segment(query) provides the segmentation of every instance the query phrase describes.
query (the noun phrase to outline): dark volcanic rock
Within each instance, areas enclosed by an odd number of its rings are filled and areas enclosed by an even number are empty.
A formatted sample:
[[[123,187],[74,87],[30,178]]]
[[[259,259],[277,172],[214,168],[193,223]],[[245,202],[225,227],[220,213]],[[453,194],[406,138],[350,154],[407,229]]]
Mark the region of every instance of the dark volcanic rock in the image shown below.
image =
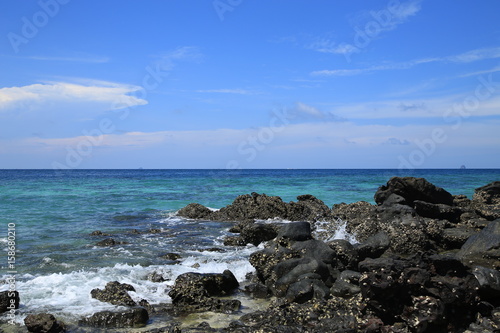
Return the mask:
[[[19,293],[16,291],[4,291],[0,292],[0,313],[7,312],[5,311],[9,311],[12,309],[18,309],[20,300],[19,297]]]
[[[134,287],[128,284],[122,284],[116,281],[106,283],[105,290],[97,289],[93,289],[91,292],[91,296],[99,301],[106,302],[110,303],[114,305],[131,306],[135,306],[136,302],[131,298],[127,291],[135,291]]]
[[[277,235],[278,240],[284,238],[293,241],[303,241],[312,239],[311,227],[309,222],[295,222],[293,223],[288,223],[283,225],[279,231]]]
[[[372,258],[376,258],[380,256],[389,248],[390,244],[390,240],[389,235],[385,232],[380,232],[370,237],[364,242],[356,245],[355,248],[358,254],[359,260],[363,260],[368,257]]]
[[[42,333],[55,333],[66,332],[65,324],[58,322],[52,314],[44,313],[39,314],[31,314],[27,316],[24,320],[25,325],[29,332]]]
[[[249,243],[258,246],[262,242],[271,240],[275,238],[277,234],[276,229],[273,225],[261,223],[254,223],[246,225],[241,231],[240,234],[241,239],[241,243],[245,243],[245,245]]]
[[[388,181],[386,185],[380,187],[374,197],[376,203],[380,205],[384,203],[386,199],[388,199],[391,194],[395,194],[405,199],[406,203],[412,206],[414,201],[418,200],[430,203],[437,204],[453,205],[453,197],[450,193],[443,189],[434,185],[423,178],[405,177],[393,177]]]
[[[327,245],[334,251],[336,260],[336,265],[339,270],[342,271],[346,269],[357,269],[359,261],[359,257],[357,252],[355,248],[352,244],[345,240],[341,239],[336,240],[328,241]]]
[[[84,326],[89,326],[99,328],[136,328],[143,327],[147,324],[149,317],[147,310],[141,307],[136,307],[118,312],[106,311],[98,312],[90,317],[81,320],[79,323]]]
[[[181,209],[177,212],[177,215],[188,218],[197,219],[210,219],[211,215],[213,211],[206,207],[200,204],[196,203],[190,203],[185,207]]]
[[[474,209],[477,214],[482,217],[491,220],[500,219],[500,181],[497,181],[476,189],[472,200],[471,205]]]
[[[226,312],[237,311],[241,305],[239,301],[235,300],[222,300],[213,297],[216,296],[226,296],[233,292],[240,285],[230,270],[226,270],[221,274],[213,274],[185,273],[178,276],[172,289],[170,290],[169,295],[172,299],[172,304],[182,312],[196,312],[203,311]]]
[[[112,246],[124,244],[128,244],[125,242],[119,241],[115,241],[115,240],[111,238],[108,238],[96,243],[96,246],[100,246],[104,247],[108,246]]]
[[[482,300],[488,301],[492,303],[496,306],[500,306],[500,271],[479,266],[474,268],[473,273],[479,283],[480,287],[479,292],[481,296]]]
[[[457,255],[458,257],[462,259],[465,264],[474,266],[477,265],[498,269],[500,268],[500,220],[495,220],[497,221],[490,222],[486,228],[470,237],[462,247]]]
[[[423,217],[438,219],[447,220],[454,223],[459,221],[462,211],[459,207],[453,207],[448,205],[442,204],[435,204],[418,200],[417,199],[414,203],[415,210],[417,214]]]
[[[229,205],[224,207],[217,211],[213,211],[199,204],[192,203],[181,209],[177,214],[180,216],[191,218],[216,220],[221,221],[233,221],[264,220],[277,218],[295,221],[316,221],[330,216],[330,209],[320,200],[309,194],[298,196],[296,202],[285,203],[279,196],[270,196],[253,192],[253,193],[239,196]]]

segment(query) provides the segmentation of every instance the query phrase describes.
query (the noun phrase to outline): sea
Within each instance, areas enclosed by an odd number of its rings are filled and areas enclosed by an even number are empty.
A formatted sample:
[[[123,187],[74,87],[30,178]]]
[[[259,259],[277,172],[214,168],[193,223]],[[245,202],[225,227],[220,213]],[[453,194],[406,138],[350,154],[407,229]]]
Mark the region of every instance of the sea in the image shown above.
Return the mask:
[[[187,204],[196,202],[215,210],[230,204],[239,195],[255,192],[281,197],[285,201],[295,201],[298,195],[312,194],[329,206],[344,202],[366,201],[374,204],[373,194],[393,176],[407,176],[422,177],[454,194],[463,194],[472,199],[474,189],[500,179],[500,169],[473,169],[389,170],[382,169],[344,170],[311,169],[217,170],[155,170],[139,169],[128,170],[0,170],[0,244],[3,254],[0,258],[0,292],[14,288],[19,292],[21,300],[20,308],[13,314],[5,313],[0,316],[0,330],[16,332],[28,314],[46,312],[71,325],[76,325],[78,319],[106,310],[117,310],[116,306],[93,299],[90,295],[91,289],[104,288],[107,282],[116,281],[133,285],[136,291],[129,294],[135,301],[146,300],[151,304],[170,303],[168,293],[177,276],[185,272],[220,273],[229,268],[241,283],[245,283],[247,274],[255,271],[248,261],[250,254],[264,246],[223,247],[223,240],[233,223],[188,219],[177,216],[176,212]],[[241,294],[242,313],[262,306]],[[96,244],[106,238],[112,238],[120,244],[104,247]],[[163,257],[167,253],[179,253],[180,259],[174,262]],[[162,325],[165,319],[152,317],[150,327]],[[210,320],[202,316],[185,319],[185,323]],[[164,282],[153,282],[149,277],[154,273],[163,276]],[[356,237],[339,230],[332,238]],[[110,236],[90,236],[93,231],[100,231]],[[223,323],[220,317],[213,322]]]

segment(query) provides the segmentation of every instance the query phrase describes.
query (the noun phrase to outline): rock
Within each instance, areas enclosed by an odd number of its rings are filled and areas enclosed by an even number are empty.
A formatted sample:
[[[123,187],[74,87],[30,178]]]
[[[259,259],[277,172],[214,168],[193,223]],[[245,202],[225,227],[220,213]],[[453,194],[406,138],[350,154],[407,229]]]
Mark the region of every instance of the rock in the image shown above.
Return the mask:
[[[269,224],[259,223],[254,223],[248,225],[241,230],[240,236],[245,244],[249,243],[255,245],[253,246],[257,246],[262,242],[271,240],[275,238],[277,234],[275,227]]]
[[[222,300],[214,298],[214,296],[226,296],[233,292],[240,285],[230,270],[226,270],[221,274],[213,274],[185,273],[178,276],[173,287],[168,294],[172,299],[173,305],[181,311],[186,312],[211,311],[218,312],[228,312],[237,311],[240,306],[240,302],[236,300]]]
[[[162,255],[161,254],[160,258],[163,259],[174,261],[175,261],[181,258],[181,255],[177,253],[167,253]]]
[[[476,189],[473,198],[474,202],[480,202],[484,204],[495,204],[500,203],[500,181],[496,181]]]
[[[134,287],[128,284],[122,284],[116,281],[106,283],[105,290],[97,289],[93,289],[91,292],[91,296],[99,301],[106,302],[110,303],[114,305],[129,306],[135,306],[136,302],[131,298],[127,291],[135,291]]]
[[[262,299],[267,298],[271,296],[271,294],[269,290],[264,284],[260,283],[254,283],[247,285],[244,289],[245,293],[249,294],[254,298],[260,298]]]
[[[108,246],[112,246],[126,244],[128,243],[120,241],[115,241],[115,240],[111,238],[108,238],[96,243],[96,246],[100,246],[104,247]]]
[[[309,194],[301,195],[297,197],[298,202],[292,202],[288,203],[286,219],[292,221],[314,221],[321,220],[330,216],[331,211],[329,207],[324,204],[324,202]]]
[[[157,272],[153,272],[153,273],[148,274],[147,279],[152,282],[159,283],[166,281],[162,274],[161,274]]]
[[[94,231],[89,235],[92,236],[110,236],[110,234],[104,233],[102,231],[98,230]]]
[[[497,181],[476,189],[472,199],[471,206],[475,211],[478,215],[491,221],[496,219],[500,219],[500,181]]]
[[[444,320],[445,307],[441,300],[428,296],[419,296],[413,297],[412,295],[411,304],[405,308],[402,315],[403,320],[412,328],[412,332],[416,332],[421,333],[438,331]]]
[[[27,316],[24,320],[25,325],[29,332],[40,333],[55,333],[66,332],[66,329],[64,323],[58,322],[52,314],[44,313],[38,314],[31,314]]]
[[[286,292],[285,299],[289,302],[304,303],[312,299],[326,299],[329,295],[329,290],[327,286],[321,280],[317,279],[311,279],[305,278],[290,285]]]
[[[335,282],[330,290],[331,294],[338,297],[351,297],[361,292],[359,285],[359,281],[362,275],[358,272],[347,270],[341,272],[339,278]]]
[[[449,205],[441,204],[435,204],[418,200],[414,200],[414,206],[416,213],[423,217],[427,217],[429,218],[447,220],[454,223],[459,222],[462,211],[459,207],[453,207]]]
[[[443,229],[443,233],[441,239],[441,246],[445,249],[449,250],[450,249],[460,249],[471,236],[478,232],[474,229],[463,227],[458,227],[456,228],[447,228]]]
[[[213,214],[212,218],[216,220],[227,221],[236,221],[252,219],[262,219],[264,220],[278,218],[284,218],[287,214],[287,206],[280,197],[274,196],[268,196],[264,194],[259,194],[254,192],[249,195],[241,195],[236,198],[231,205],[226,206],[215,212]]]
[[[500,306],[500,272],[497,270],[478,266],[474,268],[473,273],[479,283],[480,287],[479,291],[482,300],[485,300],[490,302],[497,306]]]
[[[496,269],[500,268],[500,220],[495,220],[497,221],[490,222],[486,228],[470,237],[461,248],[457,255],[465,264],[474,266],[478,265]]]
[[[196,203],[190,203],[185,207],[181,209],[177,212],[177,215],[180,216],[193,219],[210,219],[213,212],[213,211],[206,207],[200,204]]]
[[[359,261],[359,257],[357,252],[355,248],[352,244],[345,240],[341,239],[337,239],[328,242],[327,244],[334,252],[335,257],[336,261],[336,267],[341,271],[348,269],[352,269],[357,268]]]
[[[276,236],[279,240],[284,238],[293,241],[303,241],[312,239],[311,226],[309,222],[294,222],[292,223],[288,223],[283,225]]]
[[[12,310],[13,309],[18,309],[20,301],[19,294],[17,291],[13,291],[7,290],[8,291],[4,291],[0,292],[0,313],[1,313]]]
[[[98,312],[94,314],[90,317],[82,319],[79,324],[83,326],[88,326],[100,328],[138,328],[143,327],[147,324],[149,317],[147,310],[141,307],[135,307],[127,310],[117,312],[107,311]]]
[[[404,198],[408,205],[413,206],[414,201],[418,200],[430,203],[437,204],[453,205],[453,197],[450,193],[443,189],[434,185],[423,178],[405,177],[393,177],[388,181],[386,185],[380,187],[374,197],[376,203],[381,205],[388,199],[391,194],[395,194]]]
[[[223,244],[226,246],[246,246],[247,242],[240,236],[228,236],[224,238]]]
[[[377,258],[383,254],[390,246],[390,240],[389,235],[385,232],[380,232],[372,236],[371,236],[364,242],[355,246],[359,259],[359,260],[363,260],[368,257],[373,258]]]

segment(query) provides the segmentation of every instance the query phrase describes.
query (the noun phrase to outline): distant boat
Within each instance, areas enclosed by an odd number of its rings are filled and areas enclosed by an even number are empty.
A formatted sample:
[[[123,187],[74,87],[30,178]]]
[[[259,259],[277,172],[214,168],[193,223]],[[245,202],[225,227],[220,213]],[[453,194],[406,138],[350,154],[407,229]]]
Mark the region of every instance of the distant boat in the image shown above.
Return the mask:
[[[465,165],[461,165],[460,168],[461,169],[466,169],[466,166]]]

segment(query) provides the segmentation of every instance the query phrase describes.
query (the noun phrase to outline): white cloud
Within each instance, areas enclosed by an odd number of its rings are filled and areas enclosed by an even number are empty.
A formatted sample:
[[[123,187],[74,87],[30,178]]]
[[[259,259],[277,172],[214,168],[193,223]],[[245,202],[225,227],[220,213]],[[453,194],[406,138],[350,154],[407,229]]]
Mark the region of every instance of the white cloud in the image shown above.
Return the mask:
[[[141,89],[141,87],[102,81],[86,80],[87,84],[72,83],[64,82],[48,82],[18,87],[10,87],[0,88],[0,112],[3,110],[44,110],[57,108],[58,104],[63,104],[66,106],[70,104],[76,105],[84,103],[95,103],[99,104],[99,109],[103,110],[111,110],[126,107],[130,107],[147,104],[147,101],[130,95],[132,93]]]
[[[380,65],[365,68],[355,69],[344,69],[322,70],[313,71],[310,74],[314,76],[344,76],[365,74],[379,71],[392,70],[409,69],[422,64],[438,62],[468,63],[478,61],[489,59],[500,58],[500,47],[496,48],[487,48],[472,50],[456,55],[440,57],[433,57],[411,60],[406,62],[392,63],[387,63]],[[496,69],[489,72],[497,71]]]

